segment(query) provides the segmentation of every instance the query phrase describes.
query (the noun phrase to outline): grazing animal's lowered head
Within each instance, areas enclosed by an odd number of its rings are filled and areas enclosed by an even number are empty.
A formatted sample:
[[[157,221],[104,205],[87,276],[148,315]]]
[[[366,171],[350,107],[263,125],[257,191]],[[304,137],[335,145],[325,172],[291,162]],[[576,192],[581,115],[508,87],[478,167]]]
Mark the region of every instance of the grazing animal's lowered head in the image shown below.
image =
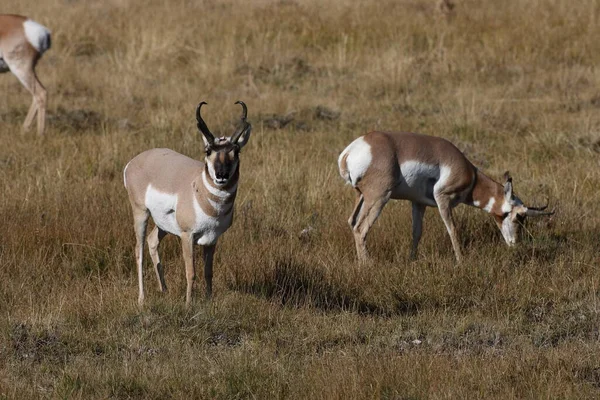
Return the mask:
[[[224,186],[237,171],[239,162],[239,154],[242,147],[247,143],[250,136],[252,127],[247,121],[247,106],[241,101],[237,101],[236,104],[240,104],[243,108],[240,127],[229,137],[224,137],[216,138],[211,132],[204,121],[201,116],[201,107],[207,102],[202,102],[197,106],[196,115],[198,129],[202,133],[205,146],[205,157],[206,166],[209,176],[217,186]]]
[[[548,207],[548,204],[542,207],[526,207],[523,203],[513,192],[512,178],[507,170],[504,175],[505,184],[504,185],[504,200],[501,209],[502,214],[494,214],[495,221],[500,230],[505,241],[510,246],[515,245],[519,239],[523,224],[524,224],[526,217],[534,217],[555,214],[544,210]]]

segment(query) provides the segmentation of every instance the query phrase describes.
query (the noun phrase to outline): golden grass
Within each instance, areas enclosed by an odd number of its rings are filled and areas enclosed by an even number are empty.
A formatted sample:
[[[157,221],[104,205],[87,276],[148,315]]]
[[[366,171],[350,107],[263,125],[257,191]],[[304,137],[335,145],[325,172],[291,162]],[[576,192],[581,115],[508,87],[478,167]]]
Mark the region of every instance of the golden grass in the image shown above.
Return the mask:
[[[600,357],[598,299],[600,280],[600,72],[600,8],[596,1],[510,0],[500,2],[458,1],[452,15],[440,14],[437,1],[193,1],[60,1],[6,0],[1,11],[26,14],[53,29],[53,47],[43,58],[37,70],[50,95],[47,137],[19,133],[30,99],[13,76],[0,76],[0,336],[0,395],[8,398],[597,398],[600,393]],[[550,220],[531,221],[523,245],[507,249],[489,216],[461,205],[457,210],[466,261],[456,267],[448,235],[435,209],[429,209],[418,261],[409,262],[410,206],[404,202],[389,203],[370,235],[369,246],[376,261],[372,266],[357,265],[348,220],[354,195],[337,174],[336,156],[354,137],[373,129],[417,131],[449,138],[492,177],[510,169],[520,198],[536,203],[548,196],[558,213]],[[215,262],[215,298],[210,304],[198,299],[190,311],[184,309],[185,281],[178,240],[169,237],[160,248],[170,292],[160,296],[148,259],[146,265],[147,307],[138,311],[130,209],[122,182],[122,168],[137,152],[162,145],[196,158],[202,156],[201,141],[194,125],[194,105],[206,99],[206,119],[213,130],[229,134],[239,111],[232,103],[239,99],[246,101],[255,131],[243,153],[235,225],[220,239]],[[309,226],[315,229],[306,237],[299,233]]]

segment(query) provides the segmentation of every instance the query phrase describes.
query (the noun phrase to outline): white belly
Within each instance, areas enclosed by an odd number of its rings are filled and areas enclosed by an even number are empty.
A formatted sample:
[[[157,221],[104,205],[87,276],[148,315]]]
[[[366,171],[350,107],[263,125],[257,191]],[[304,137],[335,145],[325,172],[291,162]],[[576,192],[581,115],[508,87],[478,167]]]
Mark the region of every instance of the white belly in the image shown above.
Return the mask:
[[[175,235],[180,236],[182,231],[177,222],[176,217],[178,195],[161,192],[149,185],[146,191],[145,200],[145,206],[148,208],[155,223],[160,229]]]
[[[436,185],[440,184],[447,174],[446,168],[442,166],[426,164],[416,161],[406,161],[400,165],[401,176],[399,184],[394,190],[392,194],[392,198],[399,199],[405,199],[433,207],[437,206],[433,195]]]

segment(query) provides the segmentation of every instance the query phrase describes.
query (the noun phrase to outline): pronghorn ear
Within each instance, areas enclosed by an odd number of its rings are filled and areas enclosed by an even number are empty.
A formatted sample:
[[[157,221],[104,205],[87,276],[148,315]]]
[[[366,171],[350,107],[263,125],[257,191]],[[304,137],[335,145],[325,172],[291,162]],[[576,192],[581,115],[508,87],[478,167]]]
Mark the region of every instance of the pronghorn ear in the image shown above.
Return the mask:
[[[512,180],[509,180],[505,183],[504,188],[504,193],[505,199],[508,203],[509,202],[512,200],[513,196],[513,191]]]
[[[503,177],[505,181],[504,188],[504,193],[505,199],[508,203],[512,200],[513,196],[513,191],[512,178],[509,173],[510,172],[506,171],[503,176]]]
[[[238,138],[237,144],[240,148],[240,149],[246,145],[251,135],[252,127],[253,126],[249,125],[248,126],[245,131],[241,134],[239,140]]]
[[[205,151],[210,151],[212,148],[212,144],[214,143],[209,142],[207,139],[204,135],[201,135],[202,138],[204,143],[205,149]]]

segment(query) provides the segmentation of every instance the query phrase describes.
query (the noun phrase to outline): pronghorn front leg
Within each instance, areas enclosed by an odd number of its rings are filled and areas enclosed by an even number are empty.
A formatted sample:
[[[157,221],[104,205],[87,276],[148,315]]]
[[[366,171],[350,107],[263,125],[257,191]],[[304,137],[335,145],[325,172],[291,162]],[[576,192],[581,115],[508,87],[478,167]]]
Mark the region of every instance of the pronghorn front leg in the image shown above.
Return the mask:
[[[434,197],[436,201],[440,214],[446,226],[448,232],[450,236],[456,258],[459,263],[462,261],[462,254],[458,237],[453,219],[452,212],[452,208],[450,205],[450,200],[447,195],[439,193],[434,193]]]
[[[426,206],[418,203],[412,202],[412,237],[413,241],[410,255],[410,259],[412,260],[416,259],[417,253],[417,249],[421,238],[422,232],[423,220],[424,214],[426,210]]]
[[[167,288],[164,277],[164,269],[160,261],[160,258],[158,252],[158,248],[161,241],[166,235],[168,233],[155,226],[150,234],[147,239],[150,255],[153,263],[159,286],[159,290],[162,292],[166,292]]]
[[[196,275],[195,274],[195,266],[194,247],[193,234],[183,232],[181,236],[182,251],[185,264],[186,272],[187,289],[186,290],[186,306],[189,307],[191,303],[193,286]]]
[[[207,299],[210,299],[212,295],[212,288],[213,266],[213,258],[216,247],[216,245],[207,245],[203,247],[204,274],[206,287],[206,295]]]
[[[357,252],[357,255],[360,262],[365,263],[368,261],[369,257],[366,245],[366,238],[369,230],[380,214],[383,208],[390,198],[391,192],[388,192],[382,195],[371,197],[364,197],[362,206],[358,214],[353,230]]]

